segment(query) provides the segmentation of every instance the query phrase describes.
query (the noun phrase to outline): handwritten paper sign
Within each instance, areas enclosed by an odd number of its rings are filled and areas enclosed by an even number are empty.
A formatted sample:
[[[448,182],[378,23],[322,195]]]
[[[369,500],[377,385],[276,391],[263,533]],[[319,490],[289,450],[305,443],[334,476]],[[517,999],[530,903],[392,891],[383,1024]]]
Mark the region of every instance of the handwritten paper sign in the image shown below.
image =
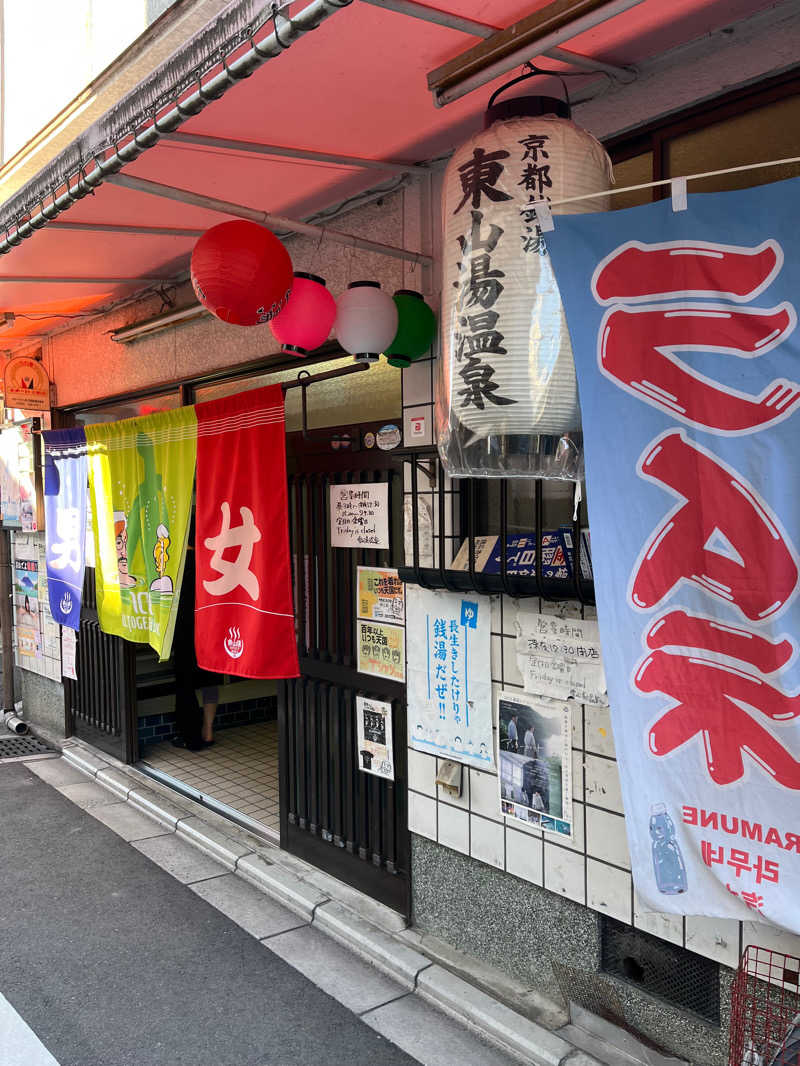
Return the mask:
[[[357,714],[357,751],[359,770],[389,780],[394,780],[393,744],[392,733],[392,711],[390,703],[357,696],[356,700]]]
[[[608,706],[605,676],[601,665],[590,665],[562,660],[547,656],[536,656],[518,655],[518,664],[527,691],[557,700],[572,699],[580,703],[598,706]]]
[[[516,622],[517,636],[516,647],[518,664],[526,689],[530,692],[558,700],[573,699],[578,702],[598,706],[608,706],[607,686],[601,656],[598,625],[595,621],[539,614],[520,608]]]
[[[332,547],[383,549],[389,547],[388,508],[388,482],[369,484],[330,485],[330,531]]]
[[[575,662],[601,663],[601,652],[598,623],[594,621],[568,618],[526,612],[521,609],[517,617],[518,654],[555,656]]]
[[[402,683],[405,679],[405,631],[402,627],[383,623],[375,623],[362,620],[356,620],[356,642],[358,654],[357,668],[359,672]]]
[[[358,617],[374,621],[382,621],[400,624],[404,624],[404,584],[399,578],[397,570],[365,567],[357,567],[357,613]]]

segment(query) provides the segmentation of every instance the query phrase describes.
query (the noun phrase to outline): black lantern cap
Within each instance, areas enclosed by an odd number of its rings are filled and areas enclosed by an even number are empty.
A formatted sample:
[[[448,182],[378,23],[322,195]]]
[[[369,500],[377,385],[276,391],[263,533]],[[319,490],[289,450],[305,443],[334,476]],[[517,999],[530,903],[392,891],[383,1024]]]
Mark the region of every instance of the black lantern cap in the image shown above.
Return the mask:
[[[484,129],[488,129],[494,122],[515,118],[526,117],[538,117],[550,115],[566,119],[570,119],[570,108],[568,103],[560,99],[546,96],[520,96],[492,104],[487,109],[484,115]]]
[[[325,279],[318,275],[308,272],[294,271],[294,278],[301,278],[313,281],[325,287],[328,287]]]
[[[380,289],[381,287],[379,282],[367,280],[359,281],[352,282],[348,285],[348,289],[352,289],[360,287],[370,287]]]

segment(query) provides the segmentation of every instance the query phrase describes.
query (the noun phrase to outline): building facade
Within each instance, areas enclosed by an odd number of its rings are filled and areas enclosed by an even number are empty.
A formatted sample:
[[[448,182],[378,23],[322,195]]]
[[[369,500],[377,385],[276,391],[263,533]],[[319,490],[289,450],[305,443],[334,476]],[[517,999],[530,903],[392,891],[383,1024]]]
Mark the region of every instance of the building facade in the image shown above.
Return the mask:
[[[752,942],[800,957],[800,939],[765,923],[649,914],[640,905],[633,885],[609,709],[575,705],[571,741],[574,833],[563,842],[502,816],[496,774],[465,767],[458,796],[437,784],[442,761],[407,746],[403,686],[369,689],[395,706],[396,775],[391,794],[362,790],[345,806],[368,821],[339,849],[332,817],[303,789],[334,774],[331,708],[310,704],[310,689],[347,701],[363,685],[336,631],[356,622],[342,596],[354,597],[352,565],[413,567],[420,509],[429,515],[431,560],[451,565],[474,519],[477,533],[493,533],[493,493],[447,477],[435,451],[437,349],[402,372],[381,361],[367,372],[309,385],[305,425],[299,389],[286,393],[294,574],[303,684],[290,690],[281,682],[225,686],[217,724],[243,727],[278,718],[281,748],[271,753],[280,782],[279,810],[243,810],[244,824],[260,822],[285,846],[406,913],[430,951],[466,974],[479,961],[481,979],[519,1011],[538,1018],[560,1018],[566,1002],[621,1024],[668,1053],[699,1063],[726,1063],[731,982],[743,948]],[[651,52],[633,80],[615,80],[574,105],[574,119],[602,142],[613,160],[616,185],[625,187],[800,155],[800,75],[795,65],[800,39],[800,13],[792,2],[707,20],[702,33]],[[121,344],[114,334],[194,305],[185,262],[194,237],[215,220],[198,204],[194,218],[180,216],[175,259],[161,282],[131,286],[132,296],[98,287],[93,303],[47,327],[46,335],[10,337],[13,355],[38,352],[55,387],[54,425],[112,421],[296,378],[300,365],[284,356],[267,325],[242,330],[201,314]],[[418,290],[438,309],[444,268],[440,219],[446,150],[343,196],[342,170],[315,222],[394,249],[419,249],[421,262],[307,235],[285,236],[295,270],[323,276],[335,297],[360,278],[379,282],[385,291]],[[336,584],[331,545],[313,534],[326,502],[314,487],[347,481],[388,481],[395,504],[390,553],[361,553]],[[84,712],[87,693],[61,679],[61,645],[41,601],[42,654],[34,670],[17,644],[15,684],[28,721],[52,739],[75,734],[102,747],[108,740]],[[151,753],[175,734],[168,668],[160,673],[139,658],[126,660],[125,743],[116,734],[108,750],[177,781],[182,768]],[[518,611],[591,619],[596,609],[573,595],[554,600],[479,594],[491,617],[491,694],[524,689],[515,654]],[[164,172],[225,201],[252,203],[255,177],[243,149],[241,186],[219,169],[219,145],[193,150],[185,144]],[[697,191],[741,188],[798,174],[796,162],[707,179]],[[508,483],[510,532],[524,532],[538,501],[531,482]],[[557,481],[541,489],[546,526],[572,521],[572,493]],[[14,558],[40,560],[44,534],[20,529],[13,532]],[[316,374],[351,363],[333,342],[301,367]],[[145,269],[131,233],[114,276],[134,277]],[[661,193],[650,186],[614,198],[614,210],[648,202]],[[35,255],[37,236],[0,262],[10,276],[17,255]],[[469,115],[446,132],[452,149],[472,128]],[[141,199],[119,225],[148,226]],[[366,442],[396,428],[396,437],[385,451]],[[326,30],[325,47],[336,48],[335,16]],[[301,739],[317,762],[297,761]],[[103,211],[123,206],[104,190]],[[291,167],[282,162],[278,180],[291,181]],[[47,303],[60,295],[54,287],[40,290]],[[236,808],[235,794],[226,791],[223,809]],[[167,229],[163,209],[155,225]]]

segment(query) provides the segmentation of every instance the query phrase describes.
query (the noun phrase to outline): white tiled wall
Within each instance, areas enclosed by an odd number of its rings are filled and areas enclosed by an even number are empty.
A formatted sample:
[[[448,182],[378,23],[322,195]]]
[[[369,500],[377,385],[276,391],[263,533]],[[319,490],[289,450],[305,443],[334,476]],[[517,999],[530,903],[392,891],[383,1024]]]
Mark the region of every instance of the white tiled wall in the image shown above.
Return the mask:
[[[458,852],[505,871],[520,878],[731,967],[737,966],[742,948],[752,942],[800,956],[800,939],[763,924],[697,917],[684,918],[641,911],[633,887],[613,735],[608,708],[576,705],[573,711],[573,840],[552,837],[501,814],[497,777],[492,773],[464,767],[462,796],[456,799],[435,786],[438,759],[409,749],[409,829]],[[491,651],[493,702],[501,689],[522,689],[523,680],[517,667],[514,626],[517,604],[505,596],[491,597]],[[434,363],[423,363],[404,371],[404,403],[417,411],[424,407],[424,388],[433,386]],[[460,546],[456,517],[457,484],[445,477],[445,564],[449,563]],[[418,473],[418,491],[431,505],[434,529],[434,562],[438,567],[439,525],[438,487],[420,466]],[[545,612],[564,609],[578,616],[580,607],[539,602],[538,608]],[[410,472],[406,463],[405,490],[410,493]],[[407,438],[405,447],[421,443]],[[585,608],[586,617],[595,615],[591,608]],[[425,459],[425,469],[437,465]]]

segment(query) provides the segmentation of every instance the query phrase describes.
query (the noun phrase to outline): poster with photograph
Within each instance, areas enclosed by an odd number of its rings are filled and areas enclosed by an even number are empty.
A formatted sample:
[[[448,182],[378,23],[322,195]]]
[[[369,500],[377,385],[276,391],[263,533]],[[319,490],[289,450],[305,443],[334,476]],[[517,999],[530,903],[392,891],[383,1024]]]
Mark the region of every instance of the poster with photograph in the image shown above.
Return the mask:
[[[357,753],[359,770],[389,780],[394,780],[394,767],[392,733],[393,726],[391,703],[372,699],[362,696],[357,696]]]
[[[356,620],[356,641],[358,658],[357,670],[362,673],[401,683],[405,681],[405,629],[400,626]]]
[[[0,433],[0,504],[3,522],[6,527],[19,528],[29,532],[37,530],[33,441],[31,422],[4,428]]]
[[[562,837],[572,838],[571,741],[571,709],[568,703],[550,701],[527,693],[501,692],[497,701],[500,803],[503,814]]]
[[[367,620],[403,624],[405,617],[404,585],[395,569],[366,567],[358,566],[357,571],[357,616]]]
[[[16,550],[14,562],[14,597],[17,647],[19,654],[28,658],[37,658],[43,654],[39,602],[39,582],[38,559],[20,558],[20,551]]]

